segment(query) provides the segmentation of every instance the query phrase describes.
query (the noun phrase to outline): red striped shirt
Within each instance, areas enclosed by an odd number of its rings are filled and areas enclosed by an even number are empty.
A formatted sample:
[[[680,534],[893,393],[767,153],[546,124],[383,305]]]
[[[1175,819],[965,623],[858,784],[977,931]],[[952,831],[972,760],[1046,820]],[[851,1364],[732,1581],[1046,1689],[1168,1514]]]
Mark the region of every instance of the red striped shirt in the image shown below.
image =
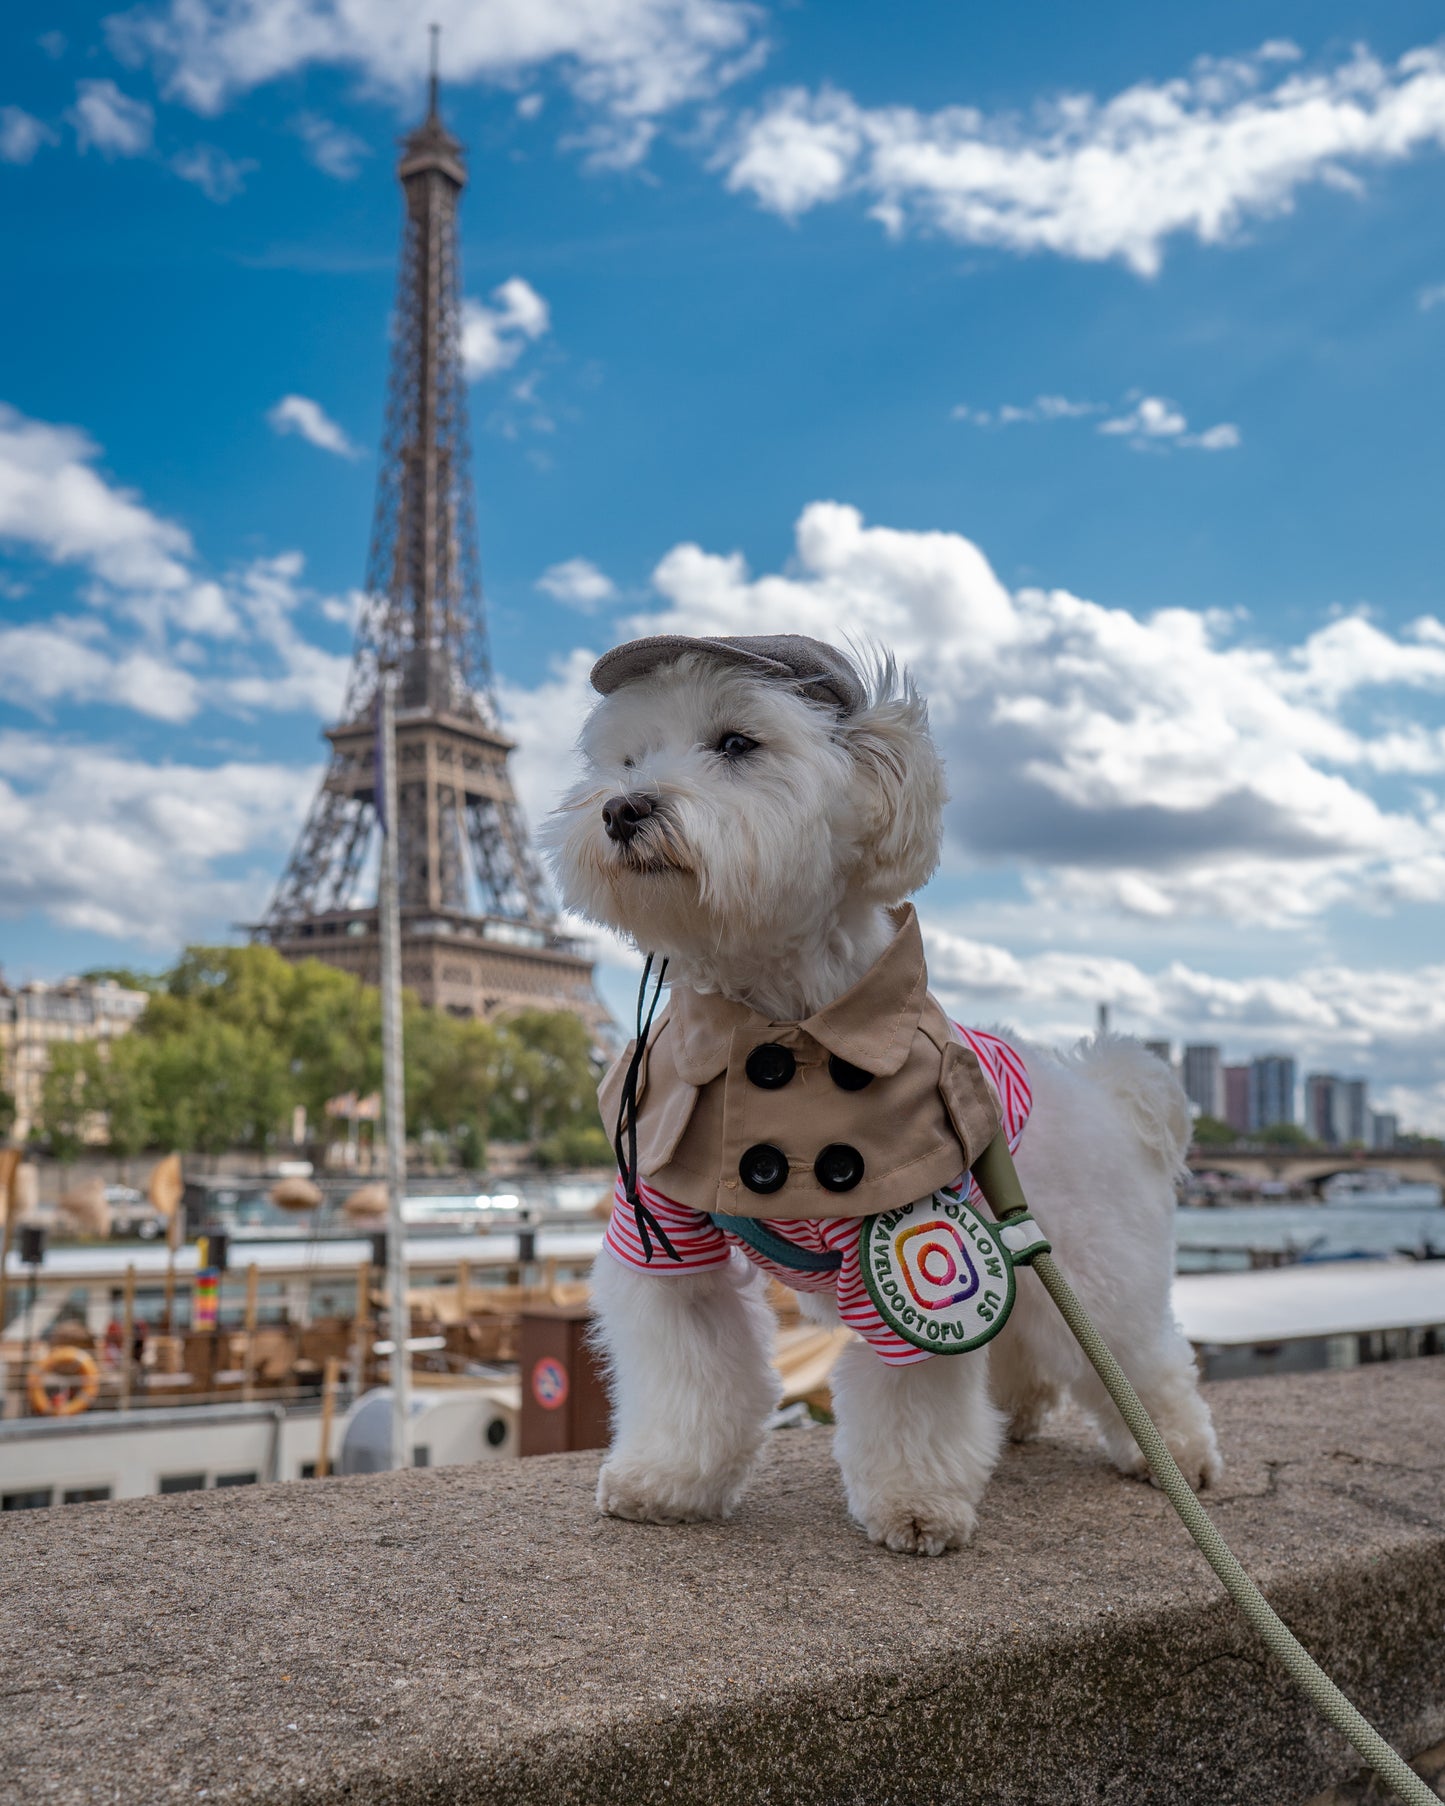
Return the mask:
[[[859,1252],[862,1218],[762,1219],[765,1229],[800,1248],[841,1254],[843,1264],[834,1272],[810,1273],[779,1266],[715,1224],[707,1213],[669,1199],[639,1181],[639,1197],[664,1231],[680,1259],[672,1261],[653,1236],[653,1258],[648,1262],[632,1207],[627,1203],[619,1176],[605,1241],[608,1251],[624,1264],[663,1276],[698,1273],[725,1264],[735,1247],[757,1266],[796,1291],[835,1291],[841,1320],[869,1343],[884,1361],[901,1366],[932,1357],[891,1331],[876,1310],[863,1280]],[[955,1025],[962,1040],[972,1049],[999,1100],[1001,1118],[1011,1151],[1016,1150],[1029,1116],[1032,1098],[1026,1067],[1018,1051],[997,1036]],[[970,1201],[983,1204],[981,1193],[971,1184]]]

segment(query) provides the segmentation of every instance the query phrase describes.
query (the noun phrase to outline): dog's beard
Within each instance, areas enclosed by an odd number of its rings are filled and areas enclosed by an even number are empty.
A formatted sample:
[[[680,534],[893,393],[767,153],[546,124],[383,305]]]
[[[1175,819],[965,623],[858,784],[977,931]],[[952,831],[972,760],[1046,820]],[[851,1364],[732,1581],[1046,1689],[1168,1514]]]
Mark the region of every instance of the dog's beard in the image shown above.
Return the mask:
[[[693,875],[695,863],[679,825],[666,807],[656,807],[628,840],[609,844],[611,853],[607,866],[611,871],[642,876]]]

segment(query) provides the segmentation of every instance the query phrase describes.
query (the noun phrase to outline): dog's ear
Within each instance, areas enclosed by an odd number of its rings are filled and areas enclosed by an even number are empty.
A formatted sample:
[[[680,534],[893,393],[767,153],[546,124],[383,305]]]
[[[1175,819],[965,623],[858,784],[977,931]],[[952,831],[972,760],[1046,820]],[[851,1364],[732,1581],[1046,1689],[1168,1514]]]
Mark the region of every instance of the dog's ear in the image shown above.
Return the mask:
[[[860,797],[859,876],[864,893],[883,903],[894,903],[921,887],[936,868],[940,853],[946,786],[943,767],[929,730],[927,707],[907,673],[899,673],[890,657],[881,660],[869,686],[870,701],[841,723],[843,743],[853,757]]]

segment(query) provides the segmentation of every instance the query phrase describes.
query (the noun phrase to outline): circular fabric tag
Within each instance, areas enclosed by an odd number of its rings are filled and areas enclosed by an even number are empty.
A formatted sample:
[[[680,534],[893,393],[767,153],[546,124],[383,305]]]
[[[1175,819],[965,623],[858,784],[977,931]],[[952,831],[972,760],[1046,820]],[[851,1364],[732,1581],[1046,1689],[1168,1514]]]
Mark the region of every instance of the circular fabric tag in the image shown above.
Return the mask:
[[[1014,1302],[1015,1284],[1012,1262],[994,1227],[965,1201],[937,1192],[932,1197],[864,1219],[860,1248],[863,1277],[870,1296],[885,1324],[914,1346],[936,1353],[960,1353],[979,1347],[1000,1331]]]

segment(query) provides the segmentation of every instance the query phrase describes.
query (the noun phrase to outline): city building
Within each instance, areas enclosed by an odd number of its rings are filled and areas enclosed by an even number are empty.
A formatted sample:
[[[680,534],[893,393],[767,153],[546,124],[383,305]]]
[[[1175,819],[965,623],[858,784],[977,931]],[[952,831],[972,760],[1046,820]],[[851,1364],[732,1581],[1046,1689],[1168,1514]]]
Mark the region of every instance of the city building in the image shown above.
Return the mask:
[[[1393,1149],[1397,1144],[1399,1136],[1399,1122],[1397,1113],[1371,1111],[1370,1116],[1370,1133],[1369,1145],[1372,1149],[1387,1151]]]
[[[1223,1070],[1224,1098],[1223,1120],[1240,1135],[1247,1134],[1253,1126],[1251,1111],[1251,1081],[1252,1069],[1248,1064],[1226,1066]]]
[[[1367,1081],[1358,1077],[1341,1082],[1342,1114],[1342,1138],[1346,1143],[1369,1146],[1371,1137],[1371,1128]]]
[[[1250,1064],[1248,1129],[1252,1132],[1279,1124],[1293,1124],[1297,1121],[1295,1105],[1296,1065],[1292,1055],[1268,1054],[1254,1058]]]
[[[1182,1081],[1186,1094],[1198,1113],[1216,1118],[1222,1118],[1224,1106],[1223,1072],[1219,1047],[1215,1044],[1189,1044],[1183,1048]]]
[[[15,1100],[14,1139],[23,1141],[38,1121],[44,1080],[55,1043],[112,1039],[129,1031],[144,1010],[148,994],[122,987],[113,980],[90,981],[71,977],[54,983],[32,981],[13,988],[0,977],[0,1088]]]
[[[1167,1040],[1152,1039],[1143,1042],[1145,1050],[1160,1060],[1168,1067],[1172,1068],[1172,1043]]]
[[[1311,1139],[1324,1145],[1339,1145],[1344,1139],[1343,1131],[1345,1120],[1342,1083],[1336,1075],[1325,1073],[1310,1073],[1305,1076],[1305,1098],[1304,1127]]]

